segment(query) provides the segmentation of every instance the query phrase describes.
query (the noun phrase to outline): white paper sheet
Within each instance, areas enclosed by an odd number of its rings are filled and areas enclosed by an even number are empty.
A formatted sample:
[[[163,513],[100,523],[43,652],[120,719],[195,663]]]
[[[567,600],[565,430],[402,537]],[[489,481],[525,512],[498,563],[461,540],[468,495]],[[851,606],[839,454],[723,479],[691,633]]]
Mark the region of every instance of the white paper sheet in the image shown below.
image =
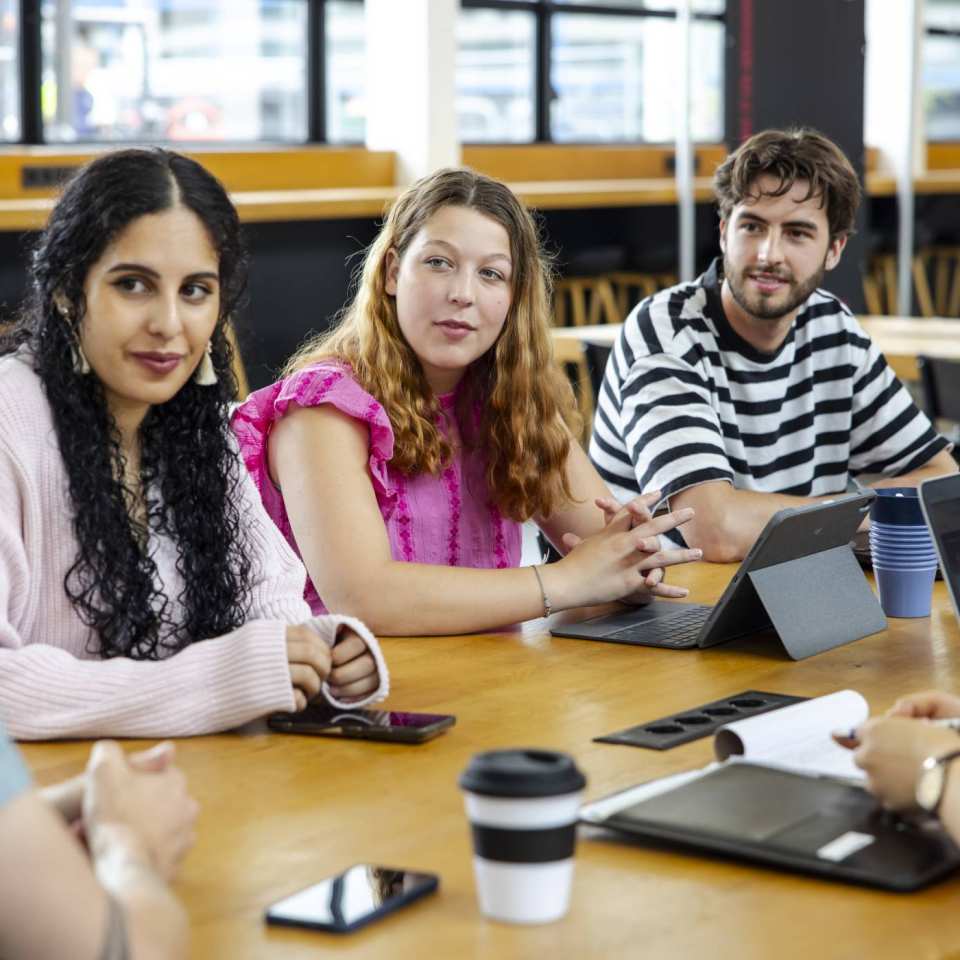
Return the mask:
[[[747,760],[814,775],[826,775],[861,781],[865,779],[865,773],[853,763],[853,752],[839,746],[832,740],[831,732],[835,730],[849,730],[862,724],[869,716],[869,708],[863,697],[855,691],[844,690],[728,724],[718,730],[714,744],[717,758],[722,761],[732,756],[741,756]]]

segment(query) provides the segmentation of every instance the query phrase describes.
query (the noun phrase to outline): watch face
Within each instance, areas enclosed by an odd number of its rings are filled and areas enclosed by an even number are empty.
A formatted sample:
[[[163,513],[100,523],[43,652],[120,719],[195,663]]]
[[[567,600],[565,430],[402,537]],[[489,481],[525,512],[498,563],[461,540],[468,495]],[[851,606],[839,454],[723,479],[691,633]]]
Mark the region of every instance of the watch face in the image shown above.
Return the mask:
[[[929,812],[935,811],[939,803],[944,786],[945,765],[934,761],[928,766],[929,761],[925,761],[916,788],[916,799],[918,806]]]

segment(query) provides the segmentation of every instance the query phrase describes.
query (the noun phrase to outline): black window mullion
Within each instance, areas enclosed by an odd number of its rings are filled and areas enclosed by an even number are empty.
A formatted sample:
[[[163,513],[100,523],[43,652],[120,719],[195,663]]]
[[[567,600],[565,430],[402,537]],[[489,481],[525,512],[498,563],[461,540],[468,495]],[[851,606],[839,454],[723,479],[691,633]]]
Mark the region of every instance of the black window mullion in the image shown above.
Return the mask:
[[[20,28],[19,32],[20,86],[19,96],[20,108],[20,142],[27,144],[43,144],[43,125],[41,97],[42,63],[40,4],[31,0],[20,0],[19,9]]]
[[[536,70],[535,82],[536,88],[535,142],[550,142],[552,134],[550,113],[553,98],[552,65],[551,15],[545,9],[537,10],[536,54],[535,58]]]
[[[326,142],[326,0],[307,0],[307,64],[307,141],[312,142]]]

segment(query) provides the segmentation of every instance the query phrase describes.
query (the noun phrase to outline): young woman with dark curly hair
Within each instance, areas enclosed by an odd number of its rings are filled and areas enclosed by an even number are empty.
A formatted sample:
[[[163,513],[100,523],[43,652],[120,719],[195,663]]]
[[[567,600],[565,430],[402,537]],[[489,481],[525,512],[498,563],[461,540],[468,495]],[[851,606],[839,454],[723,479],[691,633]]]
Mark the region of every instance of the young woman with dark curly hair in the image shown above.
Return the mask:
[[[698,558],[697,550],[661,550],[657,536],[689,518],[690,513],[651,518],[645,497],[621,510],[573,437],[575,414],[572,391],[551,353],[549,276],[534,221],[514,194],[502,183],[464,169],[447,169],[418,181],[397,200],[365,260],[358,289],[338,328],[307,344],[289,363],[283,380],[250,396],[232,421],[245,461],[275,522],[303,556],[312,581],[307,594],[315,613],[330,608],[363,616],[378,632],[404,635],[472,632],[533,618],[553,610],[630,597],[643,603],[654,595],[683,596],[687,591],[662,583],[663,566]],[[533,518],[565,557],[544,568],[520,569],[521,521]]]
[[[303,600],[304,568],[269,521],[241,464],[228,425],[228,403],[235,393],[225,327],[245,288],[246,260],[237,214],[218,181],[194,161],[170,151],[134,149],[105,154],[81,170],[67,185],[34,249],[26,305],[0,356],[0,632],[0,718],[17,738],[186,735],[223,730],[274,710],[294,710],[323,690],[330,700],[366,701],[386,694],[387,674],[375,640],[359,621],[342,617],[313,617]]]

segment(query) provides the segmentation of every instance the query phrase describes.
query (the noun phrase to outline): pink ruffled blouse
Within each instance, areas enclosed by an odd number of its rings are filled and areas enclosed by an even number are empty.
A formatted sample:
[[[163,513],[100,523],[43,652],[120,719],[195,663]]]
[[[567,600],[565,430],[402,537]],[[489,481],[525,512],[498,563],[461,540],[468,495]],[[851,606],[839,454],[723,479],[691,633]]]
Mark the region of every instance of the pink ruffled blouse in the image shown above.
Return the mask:
[[[271,428],[285,414],[291,402],[305,408],[330,403],[342,412],[366,423],[369,430],[369,474],[385,524],[394,560],[476,568],[502,568],[520,565],[521,525],[502,516],[488,500],[483,458],[475,452],[459,452],[441,474],[404,475],[391,466],[395,437],[384,407],[358,384],[348,367],[336,361],[321,361],[250,395],[234,414],[232,424],[245,462],[269,514],[299,556],[281,492],[269,476],[267,444]],[[316,615],[327,611],[312,582],[308,580],[304,597]],[[452,412],[454,394],[439,397],[442,407]]]

